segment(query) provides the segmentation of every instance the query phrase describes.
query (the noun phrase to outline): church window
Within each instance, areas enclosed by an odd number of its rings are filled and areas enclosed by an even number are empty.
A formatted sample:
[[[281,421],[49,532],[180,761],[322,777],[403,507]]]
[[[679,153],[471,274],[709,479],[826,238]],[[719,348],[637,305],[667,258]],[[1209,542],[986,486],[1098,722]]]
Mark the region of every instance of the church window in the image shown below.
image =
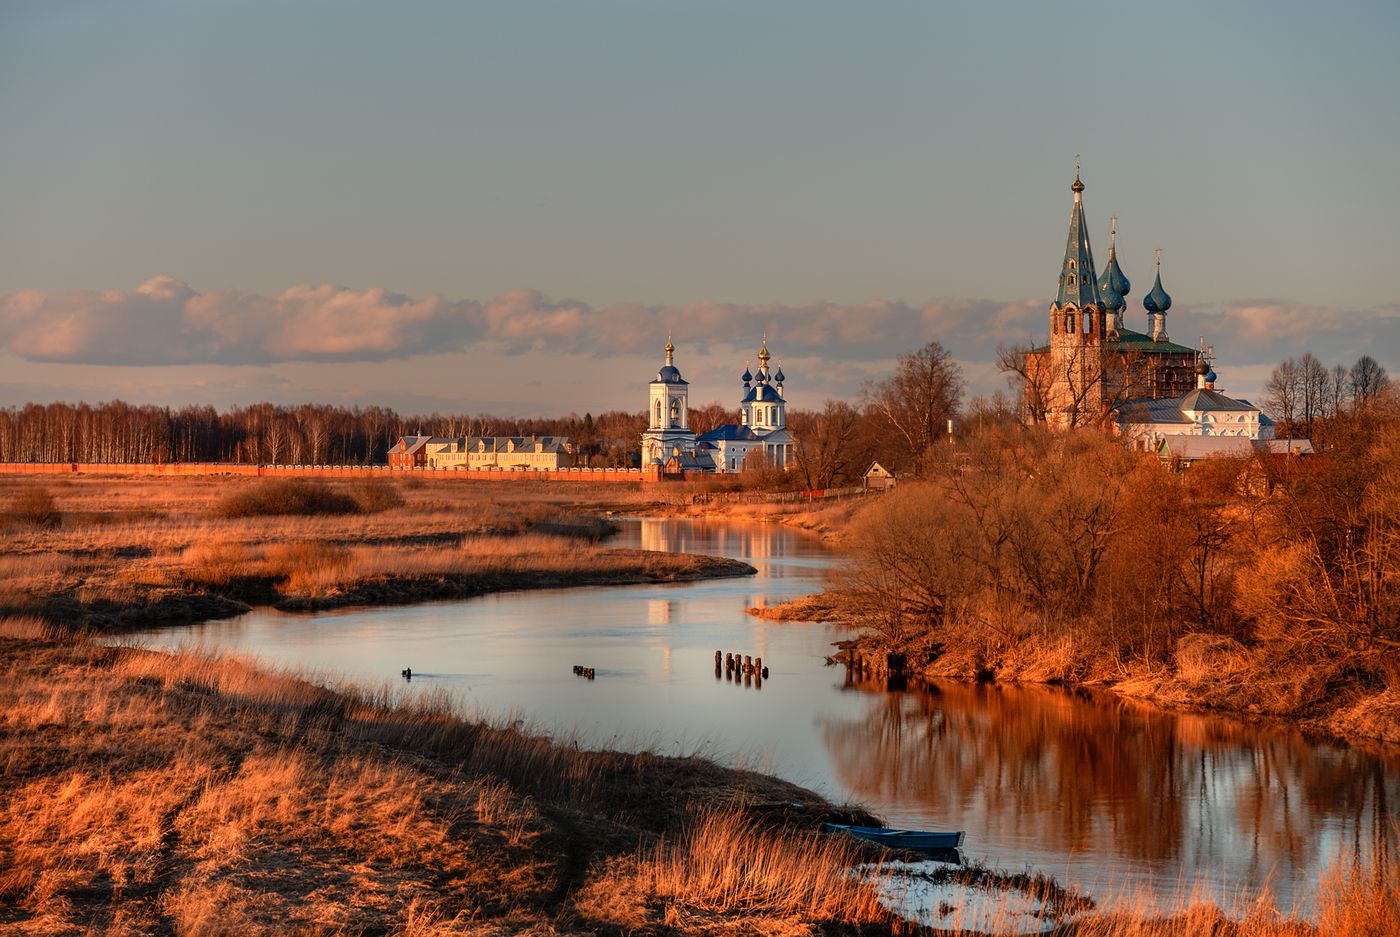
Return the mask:
[[[659,399],[655,401],[655,425],[660,426],[662,418],[662,404]]]
[[[673,398],[671,402],[671,420],[673,424],[679,420],[680,410],[678,398]]]

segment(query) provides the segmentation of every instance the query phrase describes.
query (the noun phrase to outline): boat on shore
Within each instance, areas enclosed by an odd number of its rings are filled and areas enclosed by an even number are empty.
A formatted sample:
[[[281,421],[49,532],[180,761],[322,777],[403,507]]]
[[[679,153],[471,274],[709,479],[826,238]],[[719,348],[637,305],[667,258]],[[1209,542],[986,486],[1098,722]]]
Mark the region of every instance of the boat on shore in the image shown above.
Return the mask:
[[[961,846],[965,835],[963,831],[951,832],[932,832],[902,829],[825,823],[822,829],[827,832],[844,832],[857,837],[893,848],[917,850],[946,850],[955,849]]]

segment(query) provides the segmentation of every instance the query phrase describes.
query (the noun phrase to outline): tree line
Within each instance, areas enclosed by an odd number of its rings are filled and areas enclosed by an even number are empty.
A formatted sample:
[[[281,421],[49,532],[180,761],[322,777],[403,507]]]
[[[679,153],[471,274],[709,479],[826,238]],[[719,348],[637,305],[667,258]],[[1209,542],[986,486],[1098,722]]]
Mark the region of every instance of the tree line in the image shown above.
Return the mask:
[[[1363,411],[1390,385],[1390,379],[1384,367],[1369,355],[1363,355],[1349,369],[1339,363],[1328,369],[1311,351],[1296,359],[1291,357],[1274,368],[1265,387],[1265,408],[1278,423],[1281,435],[1299,435],[1311,438],[1321,422]]]
[[[389,448],[403,435],[422,434],[445,437],[554,435],[570,437],[577,445],[582,463],[592,467],[633,467],[640,463],[640,437],[648,424],[647,412],[618,410],[550,418],[512,418],[454,413],[404,414],[385,407],[347,407],[313,404],[287,406],[264,403],[219,410],[211,406],[164,407],[114,401],[96,404],[50,403],[0,408],[0,462],[111,463],[215,462],[265,464],[385,464]],[[794,471],[783,476],[786,484],[815,489],[855,484],[875,459],[894,471],[914,470],[959,410],[964,384],[959,368],[941,344],[934,342],[900,359],[889,378],[869,384],[857,405],[830,399],[817,408],[788,410],[788,425],[796,438]],[[689,425],[697,434],[740,419],[738,410],[715,402],[690,408]]]

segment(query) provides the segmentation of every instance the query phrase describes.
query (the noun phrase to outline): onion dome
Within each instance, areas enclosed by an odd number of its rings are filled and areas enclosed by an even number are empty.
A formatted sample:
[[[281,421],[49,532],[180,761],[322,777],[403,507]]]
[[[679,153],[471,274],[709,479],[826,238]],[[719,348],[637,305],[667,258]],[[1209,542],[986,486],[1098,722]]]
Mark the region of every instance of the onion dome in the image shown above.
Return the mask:
[[[1207,383],[1211,384],[1215,383],[1217,379],[1217,375],[1212,369],[1206,372],[1205,378]]]
[[[1130,282],[1119,265],[1116,258],[1116,215],[1111,220],[1111,231],[1107,265],[1098,283],[1102,303],[1108,312],[1119,313],[1126,305],[1125,298],[1131,287]]]
[[[1153,289],[1143,298],[1143,305],[1148,313],[1166,313],[1170,308],[1172,301],[1170,296],[1162,287],[1160,276],[1160,248],[1157,257],[1157,269],[1156,278]]]
[[[753,376],[749,370],[746,363],[745,371],[743,372],[741,379],[744,384],[748,384],[753,380]]]
[[[686,384],[682,378],[679,369],[674,366],[673,359],[675,347],[669,335],[664,349],[666,354],[666,363],[659,369],[655,383]]]
[[[1210,369],[1204,358],[1201,358],[1198,362],[1195,371],[1196,375],[1205,376]]]
[[[780,364],[778,370],[774,377],[775,381],[780,384],[784,382],[785,378]]]

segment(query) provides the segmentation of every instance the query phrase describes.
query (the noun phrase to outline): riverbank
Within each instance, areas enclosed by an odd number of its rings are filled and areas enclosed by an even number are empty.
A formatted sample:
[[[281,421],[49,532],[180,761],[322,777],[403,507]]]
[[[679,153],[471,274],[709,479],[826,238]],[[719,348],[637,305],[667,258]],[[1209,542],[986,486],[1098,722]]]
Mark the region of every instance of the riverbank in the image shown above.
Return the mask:
[[[120,632],[233,617],[258,604],[296,611],[467,598],[499,591],[575,586],[684,581],[753,574],[753,567],[727,558],[608,548],[599,544],[616,526],[556,490],[530,497],[517,486],[491,487],[329,484],[285,493],[275,483],[248,479],[83,479],[46,484],[0,479],[0,505],[47,499],[48,510],[24,514],[12,506],[0,522],[0,615],[29,615],[74,628]],[[250,511],[313,510],[330,505],[342,514],[246,513]],[[280,506],[269,494],[298,503]]]
[[[899,640],[866,632],[848,597],[834,591],[804,596],[773,606],[749,608],[749,614],[768,620],[821,622],[851,629],[852,637],[838,643],[828,661],[851,668],[865,676],[921,681],[949,680],[1093,689],[1155,705],[1166,710],[1206,712],[1242,720],[1265,719],[1353,745],[1400,745],[1400,692],[1390,687],[1349,686],[1336,671],[1303,670],[1294,662],[1269,660],[1262,652],[1221,636],[1191,635],[1179,641],[1170,663],[1154,667],[1142,662],[1107,661],[1063,630],[1052,638],[1029,633],[1012,642],[996,635],[944,631],[937,642],[926,635],[911,635]]]

